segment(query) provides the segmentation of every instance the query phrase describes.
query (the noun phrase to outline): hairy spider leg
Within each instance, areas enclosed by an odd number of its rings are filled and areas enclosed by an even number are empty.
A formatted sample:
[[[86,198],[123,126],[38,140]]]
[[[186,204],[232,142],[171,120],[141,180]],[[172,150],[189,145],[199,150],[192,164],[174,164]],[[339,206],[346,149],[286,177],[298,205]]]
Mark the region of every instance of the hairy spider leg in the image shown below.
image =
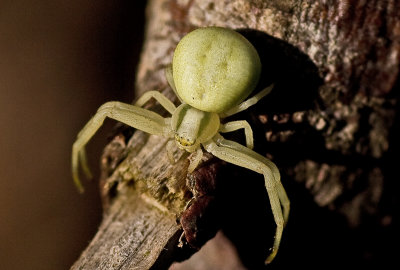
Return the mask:
[[[240,151],[247,147],[234,144],[225,139],[219,134],[214,137],[214,138],[203,144],[206,150],[222,160],[246,168],[264,175],[266,189],[268,194],[274,219],[277,226],[275,236],[274,242],[271,254],[266,258],[266,263],[270,263],[277,254],[281,240],[284,225],[285,221],[282,213],[281,202],[278,191],[279,187],[273,173],[273,170],[265,162],[265,158],[249,149],[244,152]],[[254,152],[251,155],[248,151]],[[224,146],[229,144],[231,147]]]
[[[83,192],[83,187],[79,179],[79,172],[78,163],[80,158],[83,168],[87,167],[85,152],[81,153],[87,143],[103,123],[106,117],[113,119],[150,134],[171,137],[170,130],[170,123],[169,125],[170,118],[165,118],[154,112],[132,105],[120,102],[112,101],[104,104],[99,108],[97,112],[79,133],[72,149],[72,173],[75,184],[80,192]]]
[[[251,127],[247,121],[243,120],[238,120],[240,121],[233,121],[225,123],[220,125],[219,132],[224,133],[226,133],[238,130],[243,128],[245,133],[246,144],[247,148],[252,149],[253,149],[254,145],[253,132]]]
[[[257,102],[270,93],[274,86],[272,83],[271,85],[265,88],[258,93],[252,97],[233,107],[227,111],[219,114],[220,118],[224,118],[235,114],[245,110],[257,103]]]

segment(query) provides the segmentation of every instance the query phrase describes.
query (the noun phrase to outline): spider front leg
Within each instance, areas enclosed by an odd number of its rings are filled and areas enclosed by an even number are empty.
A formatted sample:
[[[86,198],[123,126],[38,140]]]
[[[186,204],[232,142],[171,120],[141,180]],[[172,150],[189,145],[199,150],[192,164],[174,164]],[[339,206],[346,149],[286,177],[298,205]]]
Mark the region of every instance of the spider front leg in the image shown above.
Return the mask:
[[[86,160],[86,157],[84,148],[87,143],[101,126],[103,123],[106,117],[113,119],[150,134],[171,137],[169,122],[170,118],[165,118],[154,112],[132,105],[113,101],[115,102],[107,102],[100,107],[97,112],[79,133],[76,140],[73,145],[72,152],[72,173],[74,181],[79,191],[83,193],[83,187],[79,179],[79,160],[87,176],[90,174]]]
[[[274,243],[271,254],[266,258],[266,263],[270,263],[274,258],[278,251],[285,222],[284,216],[282,212],[282,205],[289,205],[288,202],[287,196],[282,196],[282,191],[274,175],[275,167],[271,168],[268,163],[265,162],[265,158],[249,149],[245,147],[228,140],[225,140],[221,135],[217,134],[213,139],[203,144],[205,149],[217,157],[227,162],[249,169],[264,175],[266,189],[268,194],[275,222],[277,226]],[[285,214],[288,214],[288,208],[287,210]],[[248,150],[242,151],[245,148]]]

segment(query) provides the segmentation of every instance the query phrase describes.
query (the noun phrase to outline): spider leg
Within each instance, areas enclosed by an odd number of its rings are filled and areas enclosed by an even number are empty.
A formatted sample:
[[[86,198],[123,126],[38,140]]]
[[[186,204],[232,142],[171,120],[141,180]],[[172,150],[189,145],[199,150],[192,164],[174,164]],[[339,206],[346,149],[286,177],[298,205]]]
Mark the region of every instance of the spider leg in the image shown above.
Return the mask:
[[[175,141],[173,140],[169,140],[166,145],[166,150],[168,158],[171,164],[175,164],[176,163],[173,152],[174,149],[173,148],[175,144]]]
[[[114,101],[115,102],[107,102],[100,107],[97,112],[78,134],[77,138],[72,147],[72,173],[74,181],[79,191],[83,193],[83,187],[79,179],[79,159],[87,175],[88,169],[84,147],[91,138],[103,123],[106,117],[113,119],[126,124],[130,126],[151,134],[171,137],[170,130],[168,122],[171,118],[165,118],[154,112],[132,105]]]
[[[194,156],[193,160],[191,161],[189,166],[188,168],[188,172],[191,173],[196,169],[200,162],[203,156],[203,152],[200,146],[195,153]]]
[[[253,149],[254,146],[253,133],[252,129],[248,122],[244,120],[239,120],[241,121],[234,121],[228,122],[224,124],[221,124],[219,131],[220,132],[225,133],[234,131],[243,128],[245,133],[246,143],[247,148]]]
[[[219,145],[222,146],[237,150],[241,152],[251,156],[261,161],[269,167],[272,171],[276,185],[277,190],[280,201],[282,206],[283,212],[284,221],[285,225],[287,224],[290,210],[290,201],[283,186],[281,182],[281,178],[279,170],[273,162],[265,157],[238,143],[233,141],[224,139],[221,136],[220,139]]]
[[[142,107],[146,102],[152,98],[156,99],[170,114],[174,114],[173,113],[176,109],[175,105],[166,97],[161,93],[157,91],[150,91],[146,92],[136,101],[135,106]]]
[[[266,258],[266,263],[270,263],[277,254],[281,240],[284,225],[285,221],[282,213],[280,193],[280,189],[274,176],[275,167],[271,168],[269,163],[265,163],[264,157],[256,153],[249,149],[243,152],[242,151],[245,147],[231,141],[225,140],[222,136],[218,134],[211,140],[203,144],[205,149],[217,157],[223,160],[231,163],[254,171],[264,175],[266,189],[268,194],[275,222],[277,226],[274,243],[271,254]]]
[[[255,104],[261,99],[271,92],[271,89],[272,91],[274,85],[272,83],[271,85],[267,87],[252,97],[237,105],[227,111],[220,114],[220,117],[223,118],[233,115],[247,109],[251,106]]]
[[[93,177],[92,173],[88,165],[86,151],[87,150],[83,147],[78,153],[81,167],[87,178],[90,179]]]
[[[173,75],[172,64],[169,64],[165,69],[165,75],[168,82],[168,83],[174,92],[176,96],[177,96],[181,103],[185,103],[184,102],[180,97],[177,92],[173,77]]]

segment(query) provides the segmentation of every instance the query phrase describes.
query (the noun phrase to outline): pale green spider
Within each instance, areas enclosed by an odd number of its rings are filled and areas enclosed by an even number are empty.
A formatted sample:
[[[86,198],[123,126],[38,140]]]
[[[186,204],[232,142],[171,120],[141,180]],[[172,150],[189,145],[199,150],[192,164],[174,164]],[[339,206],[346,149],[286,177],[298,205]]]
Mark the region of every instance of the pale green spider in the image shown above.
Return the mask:
[[[179,43],[174,53],[172,64],[166,68],[166,76],[168,82],[182,103],[178,108],[161,93],[156,91],[148,91],[133,105],[114,101],[106,103],[100,107],[94,117],[89,121],[78,135],[72,150],[72,172],[75,183],[79,190],[84,191],[79,179],[78,165],[79,159],[85,173],[90,177],[90,172],[86,162],[85,145],[100,127],[106,117],[111,118],[148,133],[163,136],[175,141],[178,147],[191,153],[195,152],[193,159],[187,171],[193,172],[201,160],[204,150],[225,161],[254,171],[264,175],[266,187],[270,201],[273,214],[277,227],[272,251],[265,263],[271,262],[277,253],[280,244],[283,228],[288,219],[289,211],[289,200],[280,180],[280,174],[275,164],[263,156],[251,150],[253,146],[253,132],[247,121],[233,121],[222,124],[219,120],[245,110],[256,103],[271,91],[272,85],[258,93],[250,99],[243,101],[254,89],[259,79],[261,64],[259,57],[255,49],[248,40],[235,31],[217,27],[199,28],[185,36]],[[154,112],[141,108],[151,97],[155,99],[173,116],[165,118]],[[247,147],[232,141],[224,139],[219,133],[231,132],[240,129],[244,129]]]

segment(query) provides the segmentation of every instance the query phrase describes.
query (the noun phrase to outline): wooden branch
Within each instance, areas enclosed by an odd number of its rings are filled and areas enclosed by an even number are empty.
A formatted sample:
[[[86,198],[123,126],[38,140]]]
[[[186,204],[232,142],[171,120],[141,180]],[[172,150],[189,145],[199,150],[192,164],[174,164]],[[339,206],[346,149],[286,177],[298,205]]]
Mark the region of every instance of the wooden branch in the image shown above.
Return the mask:
[[[118,194],[118,199],[114,202],[105,215],[96,235],[90,244],[83,253],[78,261],[73,265],[71,269],[148,269],[155,264],[156,261],[168,263],[162,267],[165,269],[168,265],[171,255],[163,251],[171,248],[177,241],[181,233],[174,215],[168,214],[168,212],[162,211],[153,205],[137,190],[130,188]]]
[[[198,27],[214,25],[238,29],[256,46],[264,66],[260,88],[274,81],[275,87],[271,95],[255,107],[239,116],[251,122],[255,132],[256,150],[274,160],[281,169],[283,181],[290,195],[296,202],[296,193],[312,195],[316,208],[295,211],[290,223],[295,222],[299,229],[289,226],[293,234],[308,235],[307,240],[299,243],[315,249],[312,236],[318,228],[300,221],[304,214],[313,221],[320,212],[315,209],[326,207],[345,216],[350,226],[357,227],[367,218],[381,211],[378,202],[382,199],[384,179],[390,179],[389,172],[382,169],[389,150],[390,139],[389,134],[393,127],[398,101],[394,91],[399,74],[400,36],[399,1],[321,1],[273,0],[269,1],[153,0],[148,3],[146,38],[137,77],[136,92],[138,96],[147,90],[160,89],[172,100],[177,100],[167,86],[163,69],[171,60],[174,47],[184,34]],[[178,149],[175,154],[178,162],[171,166],[165,151],[166,140],[136,131],[130,139],[130,129],[122,129],[105,150],[102,161],[103,172],[101,186],[105,208],[104,218],[96,236],[71,269],[166,269],[168,264],[179,258],[178,238],[182,232],[179,219],[192,195],[185,183],[191,179],[205,176],[207,170],[213,172],[206,177],[215,178],[220,169],[213,171],[209,167],[187,176],[188,161]],[[252,261],[262,261],[269,243],[258,246],[255,242],[240,244],[243,239],[235,241],[235,233],[231,233],[232,240],[236,245],[246,266],[252,268]],[[243,188],[244,179],[257,178],[230,166],[229,185],[240,185],[231,180],[236,178]],[[291,253],[299,264],[310,252],[305,248]],[[258,218],[250,217],[241,221],[228,222],[236,224],[259,224]],[[251,200],[255,193],[246,191],[236,194],[242,201]],[[262,255],[256,258],[253,251],[245,251],[254,246]],[[260,193],[261,202],[268,209],[265,193]],[[226,231],[236,231],[226,224],[221,226]],[[307,198],[297,199],[298,205],[304,205]],[[255,184],[259,191],[263,185]],[[247,180],[245,186],[252,184]],[[383,216],[377,215],[375,221]]]

